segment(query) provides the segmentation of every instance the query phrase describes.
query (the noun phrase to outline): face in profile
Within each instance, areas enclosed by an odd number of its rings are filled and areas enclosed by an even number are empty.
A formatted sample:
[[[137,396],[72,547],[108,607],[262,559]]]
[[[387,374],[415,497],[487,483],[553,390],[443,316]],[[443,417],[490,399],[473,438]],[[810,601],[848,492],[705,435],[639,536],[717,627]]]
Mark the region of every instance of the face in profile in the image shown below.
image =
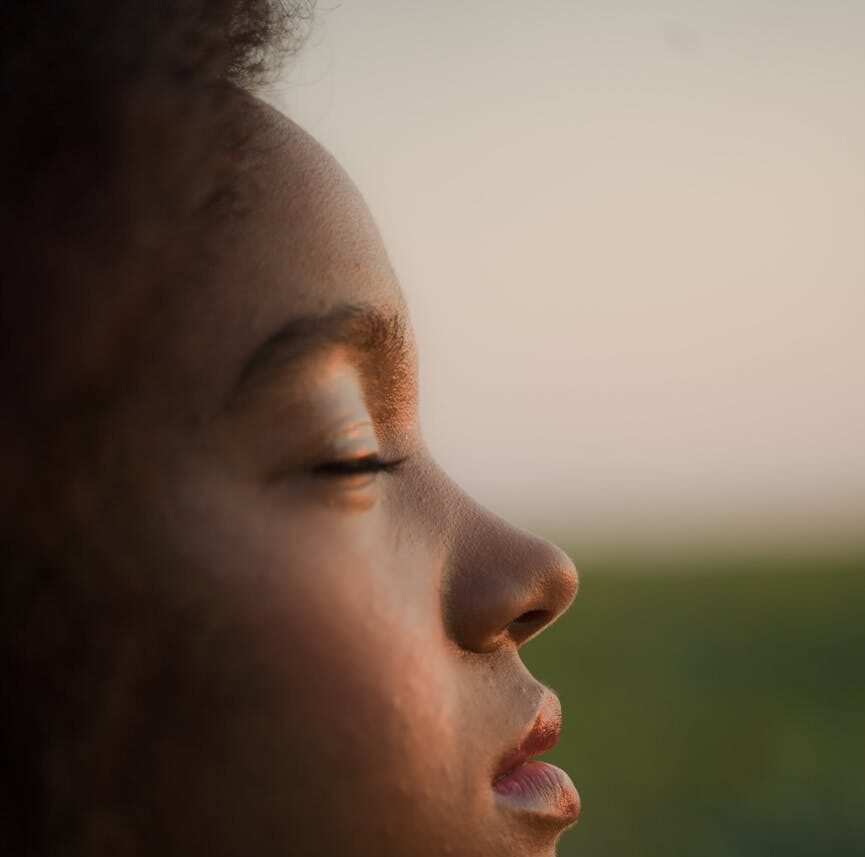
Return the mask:
[[[250,178],[255,204],[208,250],[212,263],[204,282],[176,281],[136,296],[134,333],[118,338],[120,313],[95,336],[112,336],[125,387],[100,428],[101,453],[80,480],[78,508],[93,534],[88,550],[112,570],[110,671],[86,746],[94,811],[86,829],[92,848],[115,853],[306,855],[510,857],[547,856],[579,812],[578,797],[565,773],[532,760],[555,741],[561,717],[557,699],[524,668],[517,649],[567,609],[576,589],[575,569],[561,550],[504,523],[471,500],[439,469],[424,445],[417,418],[416,352],[403,299],[368,211],[344,173],[317,144],[283,117],[257,104],[266,126]]]

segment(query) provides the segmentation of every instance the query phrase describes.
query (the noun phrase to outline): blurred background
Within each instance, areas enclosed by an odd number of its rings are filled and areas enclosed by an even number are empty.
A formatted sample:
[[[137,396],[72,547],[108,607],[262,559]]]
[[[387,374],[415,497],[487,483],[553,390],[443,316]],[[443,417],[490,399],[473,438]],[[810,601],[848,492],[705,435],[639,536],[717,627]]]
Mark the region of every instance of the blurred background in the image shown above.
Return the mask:
[[[584,796],[583,818],[561,843],[561,856],[865,855],[865,105],[865,5],[851,0],[367,0],[335,4],[320,0],[312,41],[268,96],[330,148],[362,189],[381,229],[413,314],[421,361],[422,417],[429,445],[454,478],[495,512],[564,544],[582,572],[582,591],[571,613],[524,651],[532,669],[561,693],[566,713],[564,738],[552,757],[566,765]]]

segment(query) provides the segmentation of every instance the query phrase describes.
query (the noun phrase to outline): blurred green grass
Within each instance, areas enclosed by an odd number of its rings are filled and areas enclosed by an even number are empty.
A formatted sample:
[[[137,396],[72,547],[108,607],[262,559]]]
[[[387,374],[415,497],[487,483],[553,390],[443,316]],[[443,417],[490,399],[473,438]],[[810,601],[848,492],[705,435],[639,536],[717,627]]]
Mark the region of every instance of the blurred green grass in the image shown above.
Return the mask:
[[[570,613],[523,650],[527,666],[560,694],[565,712],[564,732],[558,747],[547,757],[568,769],[584,798],[581,821],[560,843],[559,856],[604,857],[797,857],[865,855],[865,550],[828,558],[770,559],[740,557],[615,559],[582,562],[581,591]]]

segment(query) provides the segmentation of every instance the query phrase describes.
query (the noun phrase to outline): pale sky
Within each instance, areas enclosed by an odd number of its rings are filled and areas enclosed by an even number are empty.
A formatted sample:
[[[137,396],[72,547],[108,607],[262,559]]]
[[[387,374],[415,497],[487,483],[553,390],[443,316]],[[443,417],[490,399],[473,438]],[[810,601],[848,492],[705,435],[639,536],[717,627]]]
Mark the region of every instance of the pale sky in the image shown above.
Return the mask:
[[[423,422],[430,447],[454,477],[490,507],[520,524],[571,537],[685,532],[830,534],[865,528],[865,5],[851,0],[666,0],[346,0],[341,4],[321,2],[313,39],[272,97],[335,154],[361,188],[380,226],[409,303],[420,350]]]

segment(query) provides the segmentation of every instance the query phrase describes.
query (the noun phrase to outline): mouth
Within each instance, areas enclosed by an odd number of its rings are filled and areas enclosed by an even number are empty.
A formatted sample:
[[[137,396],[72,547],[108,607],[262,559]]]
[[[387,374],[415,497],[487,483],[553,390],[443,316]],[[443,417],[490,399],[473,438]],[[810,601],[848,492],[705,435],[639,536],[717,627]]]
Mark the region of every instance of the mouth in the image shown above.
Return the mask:
[[[491,784],[496,800],[501,804],[522,814],[567,826],[577,821],[580,813],[580,797],[568,774],[556,766],[534,758],[554,747],[561,731],[561,706],[556,696],[549,692],[544,698],[535,717],[520,743],[502,757]]]

